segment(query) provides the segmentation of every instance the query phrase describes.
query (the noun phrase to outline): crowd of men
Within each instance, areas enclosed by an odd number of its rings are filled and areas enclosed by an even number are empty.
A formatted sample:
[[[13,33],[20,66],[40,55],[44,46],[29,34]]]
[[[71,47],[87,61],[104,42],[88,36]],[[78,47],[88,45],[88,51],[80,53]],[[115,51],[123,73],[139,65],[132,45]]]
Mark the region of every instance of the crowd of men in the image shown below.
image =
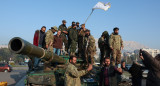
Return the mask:
[[[90,30],[89,30],[85,28],[85,24],[82,24],[80,28],[79,22],[72,22],[72,25],[67,28],[66,23],[67,23],[66,20],[63,20],[61,25],[57,28],[56,26],[52,27],[46,32],[45,33],[46,27],[44,26],[42,26],[41,30],[36,30],[35,35],[34,33],[34,37],[33,44],[36,46],[41,47],[52,52],[56,53],[58,55],[68,55],[73,56],[75,55],[82,58],[87,64],[89,63],[93,64],[94,62],[94,56],[96,51],[95,40],[93,36],[91,35]],[[36,67],[40,59],[36,58],[35,61],[35,67]],[[58,34],[54,35],[56,31],[57,33]],[[64,48],[63,46],[64,44]]]
[[[85,24],[81,24],[81,27],[79,23],[80,22],[72,22],[72,25],[67,28],[66,23],[67,23],[66,20],[62,20],[62,24],[57,28],[56,26],[52,27],[46,33],[46,27],[44,26],[42,26],[41,30],[36,30],[34,36],[33,43],[34,45],[45,49],[58,55],[69,55],[71,56],[69,62],[71,63],[67,68],[68,72],[66,72],[66,77],[69,77],[70,74],[67,73],[78,74],[76,75],[72,75],[78,78],[83,75],[87,73],[92,69],[92,65],[94,64],[94,56],[96,53],[96,49],[95,40],[93,36],[91,35],[90,30],[85,28]],[[121,48],[123,48],[123,42],[121,36],[118,34],[119,28],[114,28],[113,33],[109,36],[108,32],[106,31],[105,30],[100,38],[99,37],[98,43],[101,53],[101,66],[103,66],[109,61],[105,62],[107,58],[110,62],[110,54],[112,57],[112,64],[113,66],[117,66],[121,61]],[[88,64],[88,69],[86,70],[78,71],[76,67],[73,65],[77,62],[74,60],[78,58],[77,57],[81,58],[84,62],[86,64]],[[34,60],[34,68],[38,67],[38,65],[40,61],[40,59],[35,57]],[[66,83],[70,85],[66,85],[68,86],[76,86],[69,83],[72,82],[72,79],[66,78]],[[119,68],[118,67],[117,71],[121,72],[121,69]],[[57,33],[57,34],[54,33],[58,32]],[[64,44],[64,48],[63,46]]]
[[[96,53],[96,49],[95,40],[93,36],[91,35],[90,30],[85,28],[85,24],[79,24],[79,22],[72,22],[72,25],[67,28],[66,24],[66,20],[63,20],[61,25],[57,28],[56,26],[52,27],[46,33],[46,27],[42,26],[41,30],[36,30],[34,37],[33,44],[36,46],[41,47],[45,49],[58,55],[69,55],[70,57],[69,59],[69,63],[66,69],[65,76],[65,86],[81,86],[81,84],[80,77],[86,74],[90,71],[91,71],[93,67],[92,66],[94,63],[94,56]],[[125,64],[124,60],[121,64],[121,51],[123,48],[123,42],[122,38],[119,34],[119,28],[115,27],[112,34],[111,35],[106,31],[104,31],[98,41],[98,46],[100,50],[100,68],[101,66],[100,80],[99,85],[102,86],[117,86],[122,81],[117,78],[122,75],[124,70],[131,73],[133,71],[131,71],[125,67]],[[88,64],[87,68],[84,70],[78,71],[77,67],[75,66],[77,59],[77,57],[82,59],[86,65],[87,64]],[[132,77],[133,86],[141,86],[141,77],[139,81],[139,79]],[[34,62],[34,68],[38,67],[37,66],[40,61],[40,59],[35,57]],[[144,58],[147,56],[140,56],[146,65],[147,65]],[[157,71],[160,71],[158,70],[154,69]],[[153,71],[152,69],[152,73],[154,73]],[[156,66],[158,67],[157,63]],[[57,32],[57,34],[54,33]],[[159,76],[158,72],[157,74]],[[150,86],[152,85],[147,85]]]

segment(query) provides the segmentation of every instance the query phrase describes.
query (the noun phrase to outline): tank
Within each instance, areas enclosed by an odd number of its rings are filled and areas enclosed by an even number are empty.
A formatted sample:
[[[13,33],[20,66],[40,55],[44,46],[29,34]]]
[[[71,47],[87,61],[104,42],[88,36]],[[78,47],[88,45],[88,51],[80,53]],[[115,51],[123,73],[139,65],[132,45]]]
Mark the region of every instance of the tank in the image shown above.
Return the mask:
[[[40,70],[36,70],[27,72],[26,77],[25,84],[28,86],[40,85],[55,86],[64,86],[64,78],[65,68],[67,64],[69,57],[70,56],[59,56],[55,54],[54,53],[44,49],[36,46],[19,37],[15,37],[11,39],[8,45],[9,50],[14,53],[17,54],[27,55],[31,59],[35,58],[33,57],[42,58],[40,59],[44,60],[44,64],[47,63],[49,63],[50,64],[45,66],[50,67],[52,67],[51,70],[45,70],[45,67]],[[97,81],[98,77],[97,76],[97,71],[100,69],[98,68],[100,67],[94,67],[94,70],[92,71],[88,74],[81,78],[82,86],[98,86],[98,82]],[[85,68],[80,65],[84,62],[82,60],[78,58],[77,61],[79,70]],[[51,65],[53,64],[56,64],[56,66]]]
[[[26,55],[32,59],[32,57],[35,57],[43,59],[46,61],[50,61],[52,63],[58,63],[65,64],[66,62],[66,60],[51,52],[43,49],[43,48],[38,47],[34,45],[19,37],[15,37],[11,39],[8,45],[9,50],[14,53],[17,54],[19,54]]]
[[[34,57],[36,57],[42,59],[44,62],[44,66],[41,67],[41,68],[34,70],[28,71],[26,75],[26,77],[25,84],[30,86],[37,85],[57,86],[61,86],[64,84],[62,83],[58,83],[60,82],[64,82],[61,80],[65,79],[62,77],[64,76],[65,68],[67,61],[67,59],[65,59],[55,54],[54,53],[44,49],[36,46],[19,37],[15,37],[11,39],[8,45],[9,50],[14,53],[17,54],[27,55],[30,59],[34,59]],[[55,66],[52,66],[52,64],[56,64],[56,68]]]

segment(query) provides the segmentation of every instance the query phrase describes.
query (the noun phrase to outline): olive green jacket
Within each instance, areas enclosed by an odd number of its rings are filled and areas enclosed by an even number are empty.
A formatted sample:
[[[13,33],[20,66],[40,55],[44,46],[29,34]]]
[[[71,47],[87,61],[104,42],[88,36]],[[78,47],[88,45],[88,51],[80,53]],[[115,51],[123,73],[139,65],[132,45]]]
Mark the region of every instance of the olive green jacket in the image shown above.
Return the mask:
[[[74,41],[72,42],[77,42],[78,40],[78,33],[76,29],[71,28],[69,31],[69,39],[72,41],[70,42]]]
[[[79,71],[77,69],[73,64],[69,63],[66,69],[65,76],[65,86],[81,86],[81,82],[80,77],[88,73],[88,71],[87,70],[83,70]]]
[[[98,46],[99,48],[103,48],[105,43],[105,39],[102,37],[101,36],[98,40]]]
[[[61,32],[61,36],[65,36],[65,38],[67,34],[63,33],[63,31],[68,31],[66,26],[64,26],[63,24],[59,26],[58,30],[62,31]]]
[[[71,26],[69,26],[68,29],[68,31],[73,27]]]
[[[113,32],[110,36],[109,41],[110,48],[121,50],[121,47],[123,47],[123,41],[120,35],[115,35]]]

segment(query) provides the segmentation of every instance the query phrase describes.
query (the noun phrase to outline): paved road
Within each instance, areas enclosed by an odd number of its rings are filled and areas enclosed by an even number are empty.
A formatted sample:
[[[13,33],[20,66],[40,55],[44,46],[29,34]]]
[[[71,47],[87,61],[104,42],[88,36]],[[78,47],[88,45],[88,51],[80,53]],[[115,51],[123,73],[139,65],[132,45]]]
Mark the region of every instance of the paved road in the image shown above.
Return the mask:
[[[4,81],[8,83],[8,86],[15,86],[15,84],[17,84],[26,74],[26,70],[27,72],[28,67],[13,67],[13,71],[11,72],[6,73],[2,72],[0,72],[0,82]]]

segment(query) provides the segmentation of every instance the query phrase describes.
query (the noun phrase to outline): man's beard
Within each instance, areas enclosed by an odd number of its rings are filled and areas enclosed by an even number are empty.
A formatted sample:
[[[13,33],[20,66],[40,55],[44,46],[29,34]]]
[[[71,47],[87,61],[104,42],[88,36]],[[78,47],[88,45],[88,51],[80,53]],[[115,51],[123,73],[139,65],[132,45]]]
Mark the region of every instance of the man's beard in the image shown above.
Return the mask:
[[[63,24],[63,26],[66,26],[66,24]]]
[[[119,34],[114,32],[115,35],[117,35]]]
[[[76,65],[76,63],[71,62],[71,64]]]
[[[40,31],[42,33],[46,33],[41,30]]]
[[[89,34],[84,35],[87,37],[91,35]]]
[[[110,66],[106,64],[105,64],[106,67]]]

